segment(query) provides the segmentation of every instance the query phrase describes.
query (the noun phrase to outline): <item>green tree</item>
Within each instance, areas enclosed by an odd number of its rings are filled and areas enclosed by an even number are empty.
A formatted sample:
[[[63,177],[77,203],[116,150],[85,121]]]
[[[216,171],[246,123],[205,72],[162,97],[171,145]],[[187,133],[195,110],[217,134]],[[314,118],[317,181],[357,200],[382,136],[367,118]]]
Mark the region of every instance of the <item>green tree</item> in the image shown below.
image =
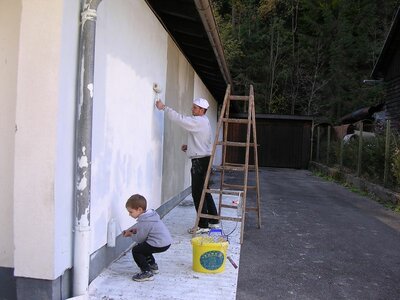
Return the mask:
[[[334,122],[344,115],[358,108],[379,103],[382,96],[380,88],[365,86],[361,82],[369,77],[382,47],[399,1],[392,0],[382,1],[361,0],[355,1],[337,0],[213,0],[221,35],[234,83],[235,92],[244,93],[248,91],[249,84],[253,84],[255,89],[256,110],[260,113],[303,114],[327,117]]]

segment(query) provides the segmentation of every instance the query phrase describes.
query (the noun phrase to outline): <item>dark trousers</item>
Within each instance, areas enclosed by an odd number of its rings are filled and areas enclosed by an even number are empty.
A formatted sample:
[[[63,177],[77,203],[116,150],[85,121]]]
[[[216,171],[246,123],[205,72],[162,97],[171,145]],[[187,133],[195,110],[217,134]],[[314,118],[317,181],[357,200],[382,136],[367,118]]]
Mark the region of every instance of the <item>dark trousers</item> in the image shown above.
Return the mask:
[[[155,260],[153,255],[151,254],[156,253],[160,253],[166,251],[170,246],[170,245],[163,247],[155,247],[150,245],[146,242],[145,242],[138,244],[132,248],[132,252],[133,258],[136,263],[141,270],[142,271],[149,271],[151,270],[149,264],[155,264]]]
[[[209,155],[208,157],[198,158],[192,159],[191,173],[192,189],[192,195],[196,211],[198,211],[202,192],[210,159]],[[218,213],[213,199],[210,193],[206,193],[203,206],[201,211],[203,214],[218,215]],[[214,224],[219,223],[217,219],[200,218],[199,223],[199,227],[204,228],[208,228],[208,223]]]

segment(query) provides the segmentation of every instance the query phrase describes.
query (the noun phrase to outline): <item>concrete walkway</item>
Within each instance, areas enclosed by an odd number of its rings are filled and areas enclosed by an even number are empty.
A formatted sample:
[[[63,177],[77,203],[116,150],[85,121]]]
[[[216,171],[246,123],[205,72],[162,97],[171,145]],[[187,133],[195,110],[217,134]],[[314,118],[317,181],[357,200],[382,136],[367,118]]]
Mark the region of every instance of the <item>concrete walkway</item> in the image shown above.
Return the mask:
[[[123,256],[102,272],[89,286],[89,297],[93,300],[102,300],[163,299],[167,300],[174,299],[227,299],[236,299],[236,295],[238,272],[229,261],[225,261],[225,269],[222,273],[210,274],[201,273],[192,271],[192,254],[191,235],[187,233],[187,229],[193,226],[196,216],[192,198],[189,196],[163,218],[163,220],[170,231],[174,241],[169,250],[155,255],[160,271],[155,277],[154,281],[136,282],[131,280],[132,275],[139,271],[130,252]],[[222,221],[224,234],[232,233],[229,236],[229,246],[226,254],[239,266],[240,250],[240,226],[236,222]],[[224,201],[233,201],[232,196],[225,196]],[[226,215],[231,214],[234,210],[230,210]]]
[[[247,214],[243,245],[239,244],[239,225],[234,232],[227,252],[240,267],[236,269],[227,261],[224,273],[214,274],[203,274],[192,271],[192,248],[190,242],[191,236],[186,233],[187,228],[193,224],[195,216],[194,207],[182,205],[173,209],[164,219],[171,231],[175,241],[170,250],[156,257],[160,267],[160,273],[153,282],[136,283],[129,278],[138,270],[129,253],[113,264],[90,284],[90,298],[94,300],[153,299],[236,299],[240,300],[265,299],[392,299],[400,299],[400,214],[393,213],[374,201],[337,184],[314,176],[309,171],[301,170],[262,168],[260,172],[262,228],[257,228],[256,214],[252,211]],[[225,228],[226,232],[235,229],[234,223],[228,221]]]

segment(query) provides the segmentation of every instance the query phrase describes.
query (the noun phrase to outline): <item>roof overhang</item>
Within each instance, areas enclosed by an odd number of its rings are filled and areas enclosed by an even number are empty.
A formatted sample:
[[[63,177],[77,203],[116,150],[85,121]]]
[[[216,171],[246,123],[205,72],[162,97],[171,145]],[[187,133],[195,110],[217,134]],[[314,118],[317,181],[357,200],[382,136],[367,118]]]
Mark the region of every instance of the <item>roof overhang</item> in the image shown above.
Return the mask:
[[[209,0],[146,0],[149,6],[180,49],[210,92],[218,102],[222,102],[226,90],[227,84],[231,83],[231,78],[229,70],[227,66],[217,27]]]

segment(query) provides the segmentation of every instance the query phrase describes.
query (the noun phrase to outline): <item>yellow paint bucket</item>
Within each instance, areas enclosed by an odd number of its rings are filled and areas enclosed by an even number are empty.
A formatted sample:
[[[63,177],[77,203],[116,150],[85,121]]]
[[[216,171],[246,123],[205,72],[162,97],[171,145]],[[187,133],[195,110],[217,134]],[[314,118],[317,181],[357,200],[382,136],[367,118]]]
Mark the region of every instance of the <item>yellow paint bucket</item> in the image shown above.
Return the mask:
[[[192,238],[191,242],[193,250],[193,270],[197,272],[206,273],[219,273],[225,270],[226,255],[228,246],[228,242],[222,238],[216,240],[212,237],[208,236],[200,236]]]

